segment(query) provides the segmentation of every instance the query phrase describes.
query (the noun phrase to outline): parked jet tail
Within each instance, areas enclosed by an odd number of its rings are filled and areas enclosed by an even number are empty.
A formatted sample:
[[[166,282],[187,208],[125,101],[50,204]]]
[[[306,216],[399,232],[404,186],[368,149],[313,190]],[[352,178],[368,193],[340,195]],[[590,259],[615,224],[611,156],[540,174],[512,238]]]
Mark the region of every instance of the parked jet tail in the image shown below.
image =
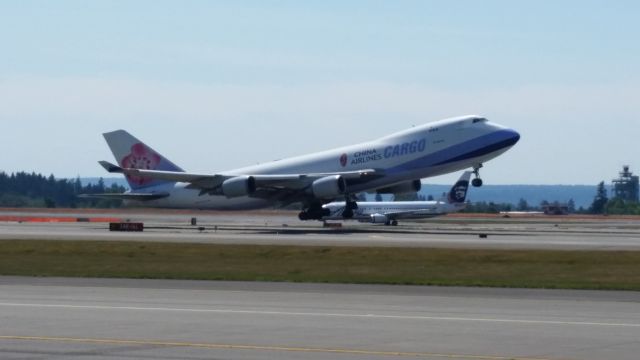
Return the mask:
[[[130,168],[179,172],[185,171],[124,130],[116,130],[116,131],[105,133],[103,135],[120,167],[126,168]],[[160,185],[166,183],[170,183],[169,181],[126,175],[126,178],[132,191],[152,186]]]
[[[448,195],[448,199],[447,199],[450,204],[460,204],[465,202],[472,172],[470,171],[465,171],[460,178],[451,189]]]

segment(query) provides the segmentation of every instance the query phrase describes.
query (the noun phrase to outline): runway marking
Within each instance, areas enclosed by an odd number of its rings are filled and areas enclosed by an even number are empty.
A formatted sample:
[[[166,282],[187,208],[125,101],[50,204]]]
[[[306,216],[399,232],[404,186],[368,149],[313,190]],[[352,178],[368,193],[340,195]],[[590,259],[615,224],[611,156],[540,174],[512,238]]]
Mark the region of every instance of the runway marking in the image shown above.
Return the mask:
[[[136,345],[172,347],[183,347],[213,349],[240,350],[250,350],[317,353],[326,353],[350,355],[390,356],[401,357],[426,358],[466,359],[475,360],[553,360],[549,358],[523,357],[483,355],[461,354],[431,353],[427,352],[406,352],[386,351],[364,350],[354,349],[299,347],[255,345],[231,344],[200,343],[169,341],[149,340],[131,340],[57,337],[33,336],[0,336],[0,340],[39,341],[64,342],[91,344],[124,345]]]
[[[471,322],[504,323],[554,325],[590,326],[640,328],[640,324],[634,323],[594,322],[580,321],[537,320],[496,318],[448,317],[429,316],[415,315],[416,316],[404,315],[368,314],[348,313],[293,312],[279,311],[248,310],[214,309],[175,308],[159,307],[106,306],[98,305],[45,304],[29,303],[0,303],[0,307],[20,307],[82,309],[99,310],[153,311],[202,313],[229,314],[268,315],[293,316],[328,317],[355,318],[380,319],[415,320],[448,321]]]

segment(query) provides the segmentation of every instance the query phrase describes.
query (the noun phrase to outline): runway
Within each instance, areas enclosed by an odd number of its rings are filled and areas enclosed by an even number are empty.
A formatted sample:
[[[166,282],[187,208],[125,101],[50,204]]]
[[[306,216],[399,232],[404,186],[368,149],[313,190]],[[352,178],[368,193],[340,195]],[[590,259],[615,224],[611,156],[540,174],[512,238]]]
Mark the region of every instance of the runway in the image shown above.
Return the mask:
[[[614,292],[498,289],[270,283],[0,277],[0,359],[325,359],[444,359],[509,360],[636,359],[640,343],[640,292]],[[107,223],[0,223],[0,239],[18,239],[194,242],[201,243],[304,245],[553,249],[582,250],[640,250],[640,225],[637,220],[624,218],[598,219],[555,218],[445,217],[423,222],[404,222],[396,228],[348,222],[342,229],[323,228],[320,222],[300,222],[289,212],[266,212],[244,213],[109,211],[104,213],[94,212],[90,216],[118,217],[146,223],[144,233],[109,233]],[[38,212],[37,216],[61,216],[61,212]],[[64,212],[65,216],[87,216],[86,212]],[[191,217],[197,217],[198,226],[189,225]]]
[[[640,347],[640,293],[617,292],[527,290],[350,285],[133,280],[0,277],[0,358],[5,359],[123,359],[403,359],[407,358],[504,360],[511,359],[637,359],[637,351]]]
[[[503,218],[496,215],[489,215],[483,218],[475,217],[445,217],[417,222],[403,222],[397,227],[378,226],[353,222],[347,222],[339,229],[323,228],[321,222],[300,222],[294,212],[248,212],[244,213],[204,212],[182,212],[144,211],[138,210],[92,214],[92,216],[117,217],[127,220],[145,223],[145,231],[141,233],[120,233],[108,231],[108,223],[28,223],[6,222],[0,223],[0,239],[18,239],[136,241],[188,242],[228,244],[345,246],[378,246],[523,249],[612,250],[640,250],[640,221],[635,218],[609,218],[585,219],[566,217]],[[65,216],[88,216],[82,212],[75,213],[66,211]],[[60,213],[39,213],[38,216],[60,216]],[[197,218],[197,226],[190,226],[191,217]],[[4,211],[0,213],[10,215],[16,214]]]

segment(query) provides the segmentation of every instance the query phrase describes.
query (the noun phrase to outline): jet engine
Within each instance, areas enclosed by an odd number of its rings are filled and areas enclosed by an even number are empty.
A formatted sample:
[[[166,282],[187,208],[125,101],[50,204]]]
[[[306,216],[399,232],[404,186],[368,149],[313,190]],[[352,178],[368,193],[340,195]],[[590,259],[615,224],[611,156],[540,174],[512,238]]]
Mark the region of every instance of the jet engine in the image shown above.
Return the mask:
[[[389,187],[378,189],[375,191],[379,194],[398,194],[411,193],[420,191],[421,187],[421,181],[418,179],[412,181],[400,183]]]
[[[376,224],[386,224],[388,221],[388,217],[382,214],[372,214],[370,217],[371,223]]]
[[[256,190],[255,179],[251,176],[240,176],[232,178],[225,180],[222,184],[222,192],[227,198],[231,198],[251,195]]]
[[[319,199],[329,199],[344,194],[346,190],[346,181],[339,175],[332,175],[315,180],[311,185],[311,189],[314,196]]]

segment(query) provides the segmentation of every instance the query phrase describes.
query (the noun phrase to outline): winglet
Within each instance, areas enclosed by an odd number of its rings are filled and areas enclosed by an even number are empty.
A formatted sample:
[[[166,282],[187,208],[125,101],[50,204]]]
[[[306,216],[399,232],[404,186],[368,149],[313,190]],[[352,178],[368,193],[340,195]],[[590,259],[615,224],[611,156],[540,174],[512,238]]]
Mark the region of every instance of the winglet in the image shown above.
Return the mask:
[[[104,168],[110,173],[124,173],[124,169],[118,166],[107,161],[99,161],[99,164]]]

